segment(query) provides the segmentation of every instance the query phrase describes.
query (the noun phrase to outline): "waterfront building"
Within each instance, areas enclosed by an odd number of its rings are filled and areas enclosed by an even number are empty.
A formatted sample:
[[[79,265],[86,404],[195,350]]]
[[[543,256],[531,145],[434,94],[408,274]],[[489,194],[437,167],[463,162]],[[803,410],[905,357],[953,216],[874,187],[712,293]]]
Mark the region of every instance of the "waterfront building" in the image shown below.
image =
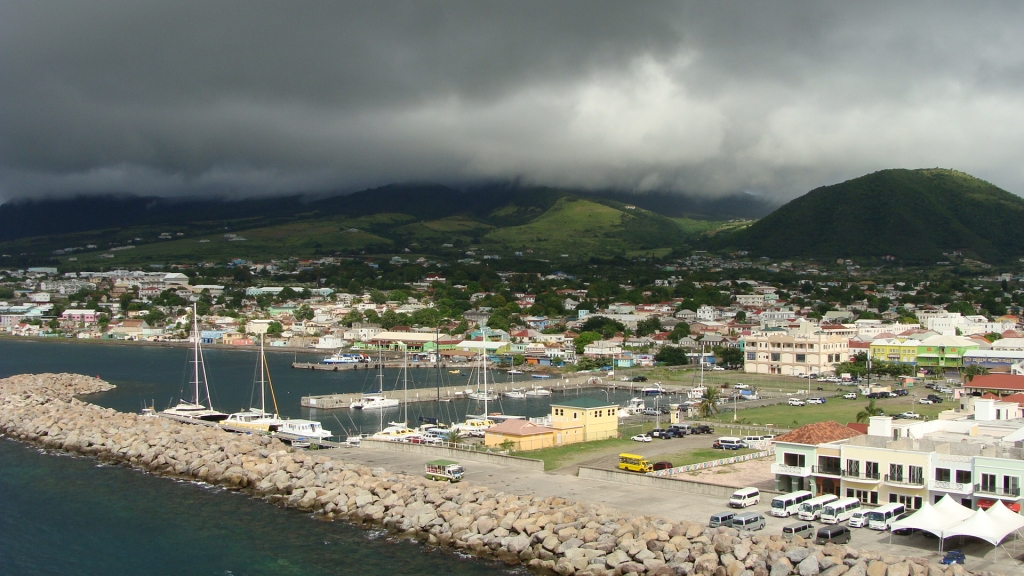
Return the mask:
[[[555,429],[555,445],[608,439],[618,436],[618,404],[587,398],[577,398],[569,400],[552,403],[551,407],[550,426]]]

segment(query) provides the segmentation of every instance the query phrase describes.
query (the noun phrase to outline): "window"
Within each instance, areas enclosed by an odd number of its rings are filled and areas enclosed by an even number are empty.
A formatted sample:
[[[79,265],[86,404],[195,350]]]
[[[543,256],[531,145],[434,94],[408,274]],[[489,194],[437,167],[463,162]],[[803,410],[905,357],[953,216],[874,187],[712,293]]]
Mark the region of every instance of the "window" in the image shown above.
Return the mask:
[[[756,352],[749,352],[746,354],[747,360],[753,361],[756,360]]]
[[[865,477],[872,479],[879,479],[879,464],[876,462],[865,462]]]
[[[981,474],[981,487],[983,491],[990,492],[995,492],[996,488],[996,475],[992,474]]]
[[[806,354],[796,354],[796,362],[799,363],[805,363],[806,361]]]
[[[771,353],[771,360],[776,362],[780,361],[781,357],[781,353]]]
[[[858,460],[848,459],[846,462],[846,467],[847,475],[854,477],[860,477],[860,461]]]
[[[940,468],[935,469],[935,480],[942,482],[949,482],[951,478],[950,469]]]
[[[878,504],[878,492],[876,491],[872,491],[870,492],[869,503],[872,504]]]
[[[784,465],[789,466],[801,467],[805,467],[805,455],[801,454],[787,453],[783,454]]]
[[[962,484],[970,484],[972,481],[972,475],[971,471],[967,470],[956,470],[956,482]]]
[[[918,466],[908,466],[908,478],[910,483],[915,484],[924,484],[923,473],[923,468]],[[918,508],[921,506],[917,506]]]
[[[1005,495],[1019,495],[1019,478],[1015,476],[1003,476],[1003,490]]]
[[[573,419],[578,419],[578,414],[577,412],[573,412]]]
[[[890,464],[889,469],[889,479],[896,481],[902,481],[904,477],[903,472],[903,465],[899,464]]]

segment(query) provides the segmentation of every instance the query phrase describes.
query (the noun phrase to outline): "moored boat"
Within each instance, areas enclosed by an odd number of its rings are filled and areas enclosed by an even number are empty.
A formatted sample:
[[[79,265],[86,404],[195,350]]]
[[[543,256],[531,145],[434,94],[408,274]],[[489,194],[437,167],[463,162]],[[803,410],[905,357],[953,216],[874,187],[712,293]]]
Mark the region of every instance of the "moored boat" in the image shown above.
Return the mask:
[[[190,384],[192,389],[192,398],[187,400],[183,398],[174,406],[162,411],[161,415],[177,420],[219,422],[228,418],[228,414],[214,410],[210,399],[209,384],[207,380],[198,327],[199,323],[196,304],[193,304],[193,358],[191,362],[193,364],[192,377]],[[201,384],[206,396],[206,402],[210,404],[205,406],[199,392]]]
[[[510,390],[508,390],[502,393],[504,397],[512,399],[522,399],[526,398],[526,388],[513,388]]]
[[[545,397],[553,395],[551,391],[539,386],[533,386],[530,390],[526,390],[523,394],[527,397]]]

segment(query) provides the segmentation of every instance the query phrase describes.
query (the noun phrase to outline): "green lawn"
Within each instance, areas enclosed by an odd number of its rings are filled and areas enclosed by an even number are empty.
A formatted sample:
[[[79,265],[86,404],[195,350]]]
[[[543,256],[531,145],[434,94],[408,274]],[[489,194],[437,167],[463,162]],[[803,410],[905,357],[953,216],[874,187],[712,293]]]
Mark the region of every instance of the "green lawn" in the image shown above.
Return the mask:
[[[828,398],[826,405],[810,405],[796,407],[785,404],[739,410],[737,423],[762,425],[769,424],[784,428],[793,428],[811,423],[832,420],[844,425],[856,421],[856,414],[867,406],[868,399],[847,400],[840,398]],[[889,415],[907,411],[912,411],[932,420],[942,411],[951,407],[950,403],[927,405],[912,403],[909,397],[891,399],[877,400],[875,405]],[[712,420],[727,424],[733,421],[733,414],[731,410],[725,410]]]
[[[656,460],[663,461],[668,461],[672,463],[674,467],[682,466],[748,454],[756,451],[749,449],[741,449],[736,451],[728,450],[718,450],[710,448],[699,448],[674,454],[658,455]]]
[[[606,451],[616,448],[620,450],[632,444],[628,437],[614,438],[590,442],[586,442],[529,451],[514,452],[514,455],[529,458],[543,460],[545,464],[545,470],[552,470],[594,456],[599,452]]]

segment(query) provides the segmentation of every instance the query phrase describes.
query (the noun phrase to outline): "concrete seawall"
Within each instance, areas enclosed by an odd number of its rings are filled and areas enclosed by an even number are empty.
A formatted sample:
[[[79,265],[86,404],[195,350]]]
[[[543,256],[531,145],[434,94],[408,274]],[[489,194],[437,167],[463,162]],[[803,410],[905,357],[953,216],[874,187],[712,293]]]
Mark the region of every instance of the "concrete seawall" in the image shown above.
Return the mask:
[[[292,507],[324,517],[382,526],[397,534],[514,565],[524,564],[537,573],[590,576],[648,575],[653,576],[893,576],[961,576],[968,572],[960,565],[941,567],[921,558],[899,558],[836,545],[815,546],[801,539],[786,543],[777,535],[753,535],[724,527],[710,529],[699,523],[633,515],[604,506],[571,501],[557,496],[542,498],[500,492],[467,482],[451,485],[355,464],[310,452],[294,451],[277,440],[261,436],[233,434],[218,428],[185,424],[165,419],[118,412],[78,400],[73,397],[108,390],[113,386],[96,378],[65,374],[18,375],[0,381],[0,431],[15,439],[142,469],[156,475],[195,480],[244,492],[279,506]],[[700,484],[635,475],[636,481],[688,485]]]
[[[413,444],[367,439],[363,439],[363,442],[384,450],[422,454],[442,458],[449,458],[458,461],[469,461],[493,463],[505,466],[538,471],[544,471],[544,462],[540,460],[490,453],[421,444]]]

